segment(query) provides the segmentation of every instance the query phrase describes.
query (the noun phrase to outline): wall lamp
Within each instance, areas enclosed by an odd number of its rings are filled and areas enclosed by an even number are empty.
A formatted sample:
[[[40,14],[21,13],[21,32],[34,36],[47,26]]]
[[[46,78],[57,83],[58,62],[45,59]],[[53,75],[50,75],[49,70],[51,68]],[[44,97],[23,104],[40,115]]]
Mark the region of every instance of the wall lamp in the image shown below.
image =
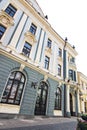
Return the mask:
[[[67,81],[69,84],[70,80],[70,79],[68,79]]]
[[[35,90],[37,88],[38,82],[31,82],[31,88],[32,86]]]

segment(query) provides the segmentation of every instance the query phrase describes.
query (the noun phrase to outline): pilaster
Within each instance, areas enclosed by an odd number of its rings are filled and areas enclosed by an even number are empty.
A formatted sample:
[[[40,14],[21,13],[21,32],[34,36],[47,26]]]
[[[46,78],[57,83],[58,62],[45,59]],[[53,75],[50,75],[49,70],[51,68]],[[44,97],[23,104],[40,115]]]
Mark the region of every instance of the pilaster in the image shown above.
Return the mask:
[[[70,89],[70,85],[67,85],[66,88],[66,116],[69,117],[71,116],[70,111],[70,97],[69,93]]]
[[[79,116],[81,112],[80,111],[80,104],[79,93],[79,89],[77,89],[77,105],[78,109],[77,112],[77,116]]]
[[[25,23],[27,17],[26,14],[24,14],[21,20],[17,29],[11,42],[9,45],[9,49],[10,48],[14,50],[18,40],[21,32]]]

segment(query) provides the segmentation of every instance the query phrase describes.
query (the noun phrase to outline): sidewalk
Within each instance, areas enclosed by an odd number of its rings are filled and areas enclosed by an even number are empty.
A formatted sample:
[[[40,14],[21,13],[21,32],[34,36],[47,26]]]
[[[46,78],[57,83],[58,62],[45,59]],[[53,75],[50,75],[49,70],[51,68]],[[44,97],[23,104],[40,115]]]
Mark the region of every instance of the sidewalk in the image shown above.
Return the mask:
[[[57,124],[66,123],[73,122],[77,122],[77,118],[76,117],[70,118],[62,118],[58,117],[54,118],[48,118],[36,117],[33,119],[26,119],[28,120],[24,119],[0,119],[0,128],[1,130],[5,128],[8,128],[6,129],[11,128],[21,127],[32,126],[44,125],[53,124]]]

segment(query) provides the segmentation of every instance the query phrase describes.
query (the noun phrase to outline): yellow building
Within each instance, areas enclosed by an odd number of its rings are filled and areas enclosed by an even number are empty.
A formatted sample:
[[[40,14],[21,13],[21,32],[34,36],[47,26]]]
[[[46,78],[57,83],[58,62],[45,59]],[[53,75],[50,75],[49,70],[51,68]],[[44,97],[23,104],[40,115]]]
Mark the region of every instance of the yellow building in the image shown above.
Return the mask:
[[[83,73],[79,72],[77,73],[78,75],[78,83],[80,91],[80,109],[81,113],[87,113],[87,78]]]

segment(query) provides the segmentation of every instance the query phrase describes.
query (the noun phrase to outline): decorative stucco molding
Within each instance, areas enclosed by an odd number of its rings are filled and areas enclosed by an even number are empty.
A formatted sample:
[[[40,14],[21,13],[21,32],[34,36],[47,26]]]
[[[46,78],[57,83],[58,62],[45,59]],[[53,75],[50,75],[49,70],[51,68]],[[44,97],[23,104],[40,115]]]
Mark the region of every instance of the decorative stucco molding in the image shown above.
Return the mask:
[[[5,26],[7,27],[10,26],[14,25],[14,19],[10,16],[4,11],[2,10],[0,13],[0,23],[1,23]]]

